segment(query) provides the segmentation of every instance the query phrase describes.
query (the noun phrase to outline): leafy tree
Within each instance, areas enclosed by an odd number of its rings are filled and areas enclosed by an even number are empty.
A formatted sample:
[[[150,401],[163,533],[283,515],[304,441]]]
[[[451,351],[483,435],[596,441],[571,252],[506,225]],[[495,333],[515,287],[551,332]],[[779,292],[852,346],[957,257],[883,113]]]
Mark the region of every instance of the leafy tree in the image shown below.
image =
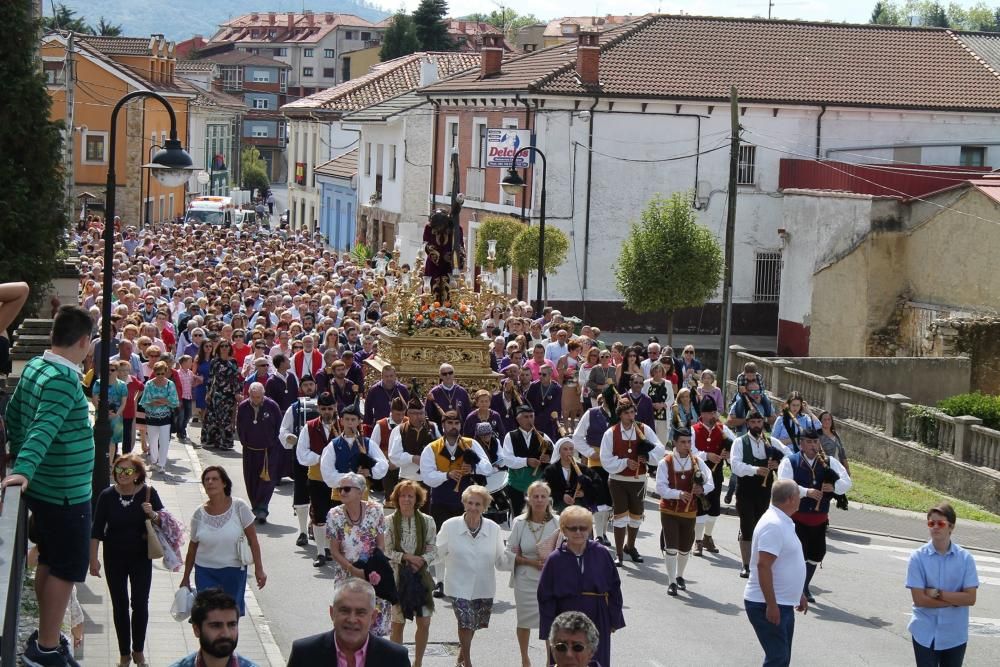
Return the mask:
[[[410,54],[420,50],[420,44],[417,39],[416,28],[413,18],[400,9],[393,17],[384,34],[380,54],[380,60],[386,61]]]
[[[921,17],[922,25],[929,27],[937,27],[946,28],[950,27],[948,15],[944,7],[937,2],[924,3],[921,12]]]
[[[721,280],[724,262],[722,250],[714,234],[697,223],[695,215],[689,204],[690,198],[682,193],[674,193],[668,200],[658,195],[648,203],[642,213],[640,222],[633,225],[623,244],[615,270],[616,284],[624,299],[626,307],[637,313],[663,311],[667,314],[668,344],[672,345],[673,315],[680,308],[702,306],[715,292]]]
[[[94,34],[107,37],[118,37],[122,35],[123,31],[122,25],[118,24],[113,24],[105,20],[105,19],[102,15],[99,19],[98,24],[90,29]]]
[[[31,3],[23,2],[0,2],[0,20],[6,28],[6,38],[0,42],[0,72],[4,85],[0,90],[0,108],[17,109],[17,113],[8,113],[0,127],[0,142],[10,159],[0,161],[0,242],[0,282],[25,281],[32,287],[31,304],[23,313],[32,311],[59,268],[67,222],[64,207],[65,198],[62,168],[62,123],[50,120],[51,101],[35,55],[39,27],[31,13]]]
[[[538,268],[539,244],[539,226],[523,227],[511,246],[511,258],[513,267],[520,273],[527,273]],[[556,273],[558,268],[565,262],[569,247],[569,240],[565,233],[559,228],[548,226],[545,231],[544,260],[546,276]],[[544,297],[547,302],[547,278],[543,284]]]
[[[256,190],[261,194],[269,188],[270,182],[267,173],[266,163],[263,159],[258,149],[254,146],[247,146],[242,151],[240,156],[242,181],[243,189],[252,190]]]
[[[488,240],[497,240],[496,255],[494,266],[503,271],[503,290],[506,291],[508,272],[512,265],[511,249],[516,238],[525,228],[524,224],[515,218],[499,215],[490,215],[482,218],[477,235],[477,242],[475,252],[475,264],[482,266],[488,266]],[[537,244],[536,247],[536,260],[537,258]]]
[[[462,20],[476,22],[487,23],[501,30],[506,36],[510,37],[519,29],[524,26],[538,23],[541,21],[532,14],[528,14],[522,15],[510,8],[503,8],[499,10],[494,10],[488,14],[479,12],[462,17]]]
[[[898,7],[891,2],[879,0],[875,5],[869,22],[872,24],[885,25],[901,25],[901,17]]]
[[[448,11],[448,6],[446,0],[422,0],[413,14],[413,19],[415,26],[415,33],[420,46],[420,50],[427,51],[448,51],[453,50],[457,47],[448,36],[448,28],[445,21]]]
[[[57,30],[70,31],[85,34],[93,34],[93,30],[86,22],[84,18],[77,16],[75,10],[69,8],[65,5],[60,3],[53,6],[53,15],[49,17],[42,17],[42,27],[46,30]]]

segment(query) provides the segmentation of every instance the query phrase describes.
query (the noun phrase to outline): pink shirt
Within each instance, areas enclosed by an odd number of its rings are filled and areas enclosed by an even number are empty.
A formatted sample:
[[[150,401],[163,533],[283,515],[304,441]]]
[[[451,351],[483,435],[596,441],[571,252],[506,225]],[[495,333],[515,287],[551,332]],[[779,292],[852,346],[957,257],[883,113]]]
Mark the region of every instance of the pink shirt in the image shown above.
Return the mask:
[[[532,376],[532,381],[536,381],[539,380],[539,371],[542,366],[547,366],[551,368],[553,373],[554,378],[556,374],[556,366],[550,359],[545,359],[540,363],[536,363],[534,359],[530,359],[522,365],[531,370]]]
[[[369,639],[366,638],[365,642],[361,648],[354,653],[354,665],[357,667],[363,667],[365,663]],[[336,636],[334,636],[335,650],[336,648],[337,667],[348,667],[349,664],[346,656],[341,649],[337,641]]]
[[[180,399],[192,399],[192,388],[193,376],[194,374],[192,370],[178,369],[178,374],[180,378],[181,391]]]

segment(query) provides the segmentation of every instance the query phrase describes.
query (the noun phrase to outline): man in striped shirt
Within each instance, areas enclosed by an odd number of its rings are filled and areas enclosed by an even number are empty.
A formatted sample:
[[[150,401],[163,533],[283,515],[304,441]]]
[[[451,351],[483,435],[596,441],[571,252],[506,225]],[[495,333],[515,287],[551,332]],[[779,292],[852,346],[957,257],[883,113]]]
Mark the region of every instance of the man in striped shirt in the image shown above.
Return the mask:
[[[39,630],[29,638],[23,657],[26,664],[33,666],[54,666],[75,665],[59,632],[74,582],[84,582],[88,570],[92,483],[95,455],[94,436],[81,383],[80,365],[89,353],[92,322],[88,311],[76,306],[63,306],[56,314],[51,335],[51,348],[26,365],[6,412],[11,453],[15,457],[11,474],[3,480],[2,486],[20,485],[32,517],[32,538],[38,546],[39,556],[35,585],[39,608]]]

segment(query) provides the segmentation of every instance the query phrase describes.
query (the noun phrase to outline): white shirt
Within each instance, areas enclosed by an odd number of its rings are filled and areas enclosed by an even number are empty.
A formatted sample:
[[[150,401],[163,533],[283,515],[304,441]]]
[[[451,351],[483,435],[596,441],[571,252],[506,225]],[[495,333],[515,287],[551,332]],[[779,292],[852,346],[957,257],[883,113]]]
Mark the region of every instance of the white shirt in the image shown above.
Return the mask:
[[[454,598],[469,600],[494,598],[496,591],[496,570],[504,562],[504,547],[499,526],[483,516],[480,532],[473,539],[463,516],[447,519],[442,525],[437,537],[438,562],[443,562],[446,567],[444,586],[445,594]]]
[[[680,457],[675,450],[672,454],[673,468],[678,474],[693,474],[693,468],[692,461],[696,462],[704,479],[703,492],[706,496],[714,490],[714,482],[711,472],[705,462],[692,453],[685,457]],[[670,474],[667,464],[666,454],[657,467],[655,491],[664,499],[669,500],[679,499],[682,491],[672,488],[669,483]]]
[[[739,477],[751,477],[757,475],[757,467],[743,462],[743,450],[744,436],[740,436],[734,440],[730,450],[730,463],[733,474]],[[748,432],[745,436],[746,440],[750,443],[753,455],[758,459],[766,459],[765,444],[781,450],[786,457],[792,454],[791,450],[778,440],[763,432],[758,440]]]
[[[595,454],[596,449],[587,443],[586,436],[589,429],[589,423],[590,411],[585,409],[572,435],[572,439],[575,451],[579,454],[589,459]]]
[[[448,479],[448,473],[438,470],[434,452],[431,445],[426,445],[422,451],[419,468],[420,478],[423,483],[432,488],[438,487]],[[488,456],[479,443],[473,439],[465,439],[470,440],[472,449],[479,457],[480,461],[475,467],[474,473],[479,475],[486,476],[490,475],[493,471],[492,465]],[[450,447],[446,438],[444,450],[453,455],[457,448],[457,442]]]
[[[339,472],[336,467],[336,454],[332,444],[328,443],[321,454],[320,469],[324,482],[332,489],[337,488],[341,480],[346,473]],[[379,448],[371,446],[370,441],[365,453],[375,461],[371,474],[372,479],[382,479],[388,470],[388,462]],[[352,443],[360,438],[360,436],[352,438],[344,436],[345,440]],[[357,444],[365,451],[362,445],[363,440]]]
[[[295,449],[300,435],[306,431],[305,426],[307,420],[302,419],[299,433],[294,433],[294,417],[293,410],[296,404],[300,404],[300,414],[304,417],[306,413],[305,408],[301,405],[304,398],[300,398],[289,406],[284,413],[279,430],[279,440],[284,448],[289,450]],[[308,447],[308,437],[307,439],[307,449]]]
[[[527,466],[527,457],[519,457],[515,456],[511,436],[515,431],[511,431],[506,434],[500,448],[498,464],[505,466],[511,469],[519,469]],[[544,442],[548,444],[548,451],[552,456],[553,452],[553,445],[550,438],[542,432],[538,432],[538,434]],[[519,431],[524,439],[525,443],[531,443],[532,432],[527,432],[519,428],[516,430]]]
[[[651,376],[651,367],[653,362],[659,359],[654,360],[651,358],[647,358],[640,363],[640,367],[642,371],[644,377],[648,380]],[[671,390],[672,392],[672,385]]]
[[[675,399],[672,382],[668,380],[664,380],[663,383],[667,391],[667,397],[665,402],[668,413],[668,420],[669,418],[669,413],[675,401]],[[649,397],[649,389],[652,383],[648,376],[643,385],[641,393]],[[642,364],[646,364],[645,360]]]
[[[296,447],[296,457],[300,465],[308,467],[314,465],[321,463],[321,455],[316,453],[311,450],[309,433],[307,428],[302,428],[298,436],[298,441]],[[321,422],[324,430],[325,439],[328,444],[334,436],[331,423],[329,426]]]
[[[834,483],[834,493],[838,495],[846,494],[851,488],[853,483],[843,465],[835,458],[831,457],[827,457],[830,467],[839,475],[839,479]],[[792,467],[790,459],[786,456],[780,463],[777,473],[778,478],[783,479],[794,479]],[[809,487],[799,486],[799,492],[800,498],[806,497]],[[801,459],[811,466],[815,465],[815,458],[811,461],[803,454]]]
[[[627,463],[629,459],[616,457],[613,453],[614,440],[613,436],[614,426],[605,431],[600,448],[600,457],[602,466],[609,474],[613,480],[636,482],[646,480],[646,474],[638,475],[634,477],[618,475],[627,468]],[[665,447],[659,440],[653,428],[643,425],[643,437],[655,447],[647,456],[648,461],[647,468],[655,465],[665,454]],[[637,440],[637,431],[636,426],[639,422],[634,422],[630,429],[621,428],[621,436],[623,440]]]
[[[754,531],[751,547],[750,576],[744,592],[744,600],[761,603],[765,601],[760,585],[758,571],[760,551],[764,551],[776,557],[772,565],[773,584],[776,603],[780,605],[796,605],[800,602],[806,577],[805,561],[801,544],[796,534],[793,519],[772,504],[758,522]]]
[[[198,544],[195,561],[196,565],[212,568],[235,567],[244,567],[239,561],[235,545],[240,535],[244,533],[246,527],[253,524],[254,516],[248,502],[233,496],[231,508],[224,515],[213,516],[206,513],[204,507],[196,508],[190,523],[190,540]]]
[[[413,455],[406,453],[403,447],[401,425],[392,429],[389,439],[389,461],[398,467],[400,472],[400,478],[409,480],[420,481],[420,463],[413,463]],[[435,423],[425,419],[425,425],[430,429],[432,440],[436,440],[440,436]],[[423,455],[422,451],[418,459]]]
[[[371,436],[369,436],[369,440],[372,446],[377,448],[382,449],[381,436],[381,429],[376,421],[373,428]],[[390,430],[390,443],[391,441],[391,431],[395,430],[398,426],[398,424],[393,423],[390,418],[389,422]],[[386,443],[386,451],[388,451],[389,443]]]

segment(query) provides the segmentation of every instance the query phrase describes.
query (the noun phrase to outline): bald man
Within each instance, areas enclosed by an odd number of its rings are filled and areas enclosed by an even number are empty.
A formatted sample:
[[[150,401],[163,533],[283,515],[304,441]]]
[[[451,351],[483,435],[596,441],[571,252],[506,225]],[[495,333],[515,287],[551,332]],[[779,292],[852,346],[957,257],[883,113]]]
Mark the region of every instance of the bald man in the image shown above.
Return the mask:
[[[279,472],[277,468],[281,449],[279,434],[282,419],[282,413],[277,403],[265,395],[265,386],[259,382],[255,382],[250,385],[248,398],[239,405],[237,412],[237,434],[243,449],[243,470],[247,493],[255,516],[259,525],[267,522],[268,508]],[[274,468],[273,474],[270,468],[271,464]]]

